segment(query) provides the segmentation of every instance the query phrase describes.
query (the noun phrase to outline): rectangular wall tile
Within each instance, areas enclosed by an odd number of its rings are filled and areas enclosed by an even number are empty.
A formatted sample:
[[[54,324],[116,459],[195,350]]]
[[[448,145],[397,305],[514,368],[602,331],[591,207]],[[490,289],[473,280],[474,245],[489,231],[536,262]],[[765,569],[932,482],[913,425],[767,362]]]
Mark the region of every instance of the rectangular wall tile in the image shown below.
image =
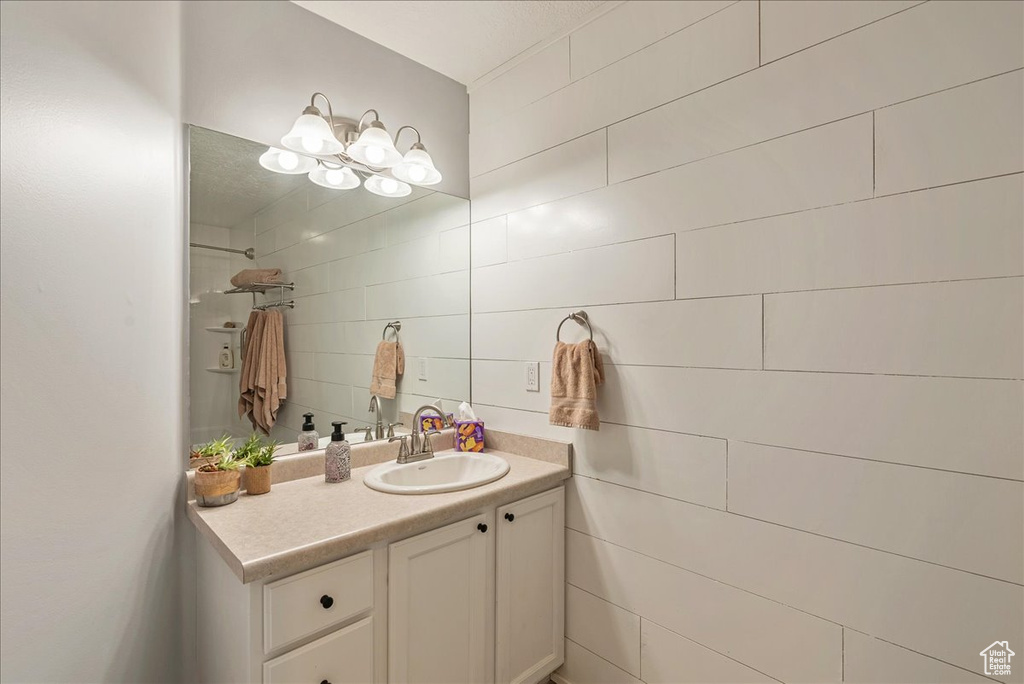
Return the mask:
[[[744,515],[1016,583],[1024,583],[1024,523],[1019,512],[1024,511],[1024,483],[993,478],[965,475],[764,446],[732,441],[729,445],[729,510]],[[994,544],[991,536],[977,533],[997,519],[1003,533],[999,544]]]
[[[478,360],[472,359],[472,370],[474,389],[474,402],[495,406],[510,406],[547,415],[550,404],[550,360],[539,363],[539,392],[527,391],[525,387],[525,368],[523,362]]]
[[[613,10],[597,18],[571,33],[571,76],[574,81],[587,76],[729,6],[735,0],[692,0],[685,2],[669,2],[646,0],[639,0],[621,4]]]
[[[677,234],[677,297],[702,297],[1022,275],[1024,270],[1024,188],[1020,175],[888,197],[754,221]]]
[[[569,529],[566,536],[567,576],[569,582],[711,649],[784,681],[803,682],[832,682],[841,680],[841,630],[838,626],[775,602]]]
[[[579,306],[599,303],[661,300],[674,298],[674,236],[663,236],[654,238],[576,252],[476,269],[472,271],[474,312],[500,311],[561,306]]]
[[[605,660],[572,641],[566,638],[565,645],[565,663],[556,673],[555,678],[560,677],[563,684],[642,684],[639,680]]]
[[[606,137],[603,129],[471,179],[472,217],[475,222],[588,191],[606,185],[607,175]]]
[[[1024,5],[1017,2],[990,2],[928,2],[717,85],[629,119],[609,129],[610,183],[631,178],[861,113],[1024,66],[1024,46],[1019,28],[1024,20]],[[731,7],[693,28],[698,28],[734,11]]]
[[[739,682],[773,682],[778,681],[696,643],[647,620],[642,621],[642,675],[646,684],[735,684]]]
[[[473,89],[470,93],[470,131],[476,131],[514,115],[517,110],[548,95],[569,83],[569,36],[557,41],[493,79]]]
[[[1017,172],[1024,169],[1024,70],[1014,72],[882,109],[875,113],[876,194],[880,195]]]
[[[471,266],[475,268],[507,262],[507,216],[499,216],[491,219],[473,223],[471,229]]]
[[[366,318],[373,319],[452,315],[466,312],[469,308],[469,271],[457,272],[366,287]]]
[[[414,240],[455,228],[470,224],[470,204],[464,199],[440,193],[435,193],[389,210],[386,216],[387,245],[394,245]]]
[[[812,3],[799,0],[767,0],[761,4],[761,63],[767,63],[901,11],[921,2],[921,0],[818,0]]]
[[[579,430],[573,435],[574,451],[573,471],[577,474],[707,506],[724,509],[726,502],[726,440],[616,425],[604,423],[599,432]]]
[[[566,597],[565,636],[580,645],[634,676],[640,676],[640,617],[571,585],[566,585]]]
[[[1024,378],[1024,281],[1020,278],[998,279],[776,294],[765,296],[765,367],[772,369],[1006,378]]]
[[[894,681],[909,684],[961,684],[965,683],[984,684],[992,680],[964,669],[958,668],[847,628],[844,638],[844,681],[859,684],[889,684]]]
[[[606,384],[599,389],[598,409],[604,421],[740,440],[857,457],[1024,480],[1024,463],[1020,458],[1024,445],[1024,394],[1018,381],[833,374],[743,371],[606,365]],[[512,408],[532,408],[509,403]]]
[[[306,188],[300,187],[284,196],[267,207],[257,212],[255,216],[255,231],[259,234],[271,229],[305,212],[307,208]]]
[[[979,633],[1000,633],[1013,642],[1024,641],[1024,628],[1019,619],[1019,607],[1024,601],[1023,587],[719,511],[584,478],[573,478],[567,488],[566,523],[570,528],[690,570],[814,615],[968,668],[977,667],[979,646],[975,644]],[[756,667],[747,657],[738,660]],[[627,608],[623,601],[608,599]]]
[[[872,197],[871,120],[868,114],[698,162],[509,215],[508,220],[509,259],[518,259],[607,244],[675,231],[685,231]]]
[[[762,317],[760,297],[729,298],[641,303],[588,307],[596,344],[609,362],[626,364],[691,366],[752,369],[761,367],[761,331]],[[474,314],[473,357],[479,359],[528,360],[546,360],[551,358],[554,334],[567,312],[558,309]],[[586,328],[567,320],[561,331],[561,340],[569,342],[585,339]],[[509,330],[545,331],[549,333],[524,336],[507,334]]]
[[[740,2],[709,18],[674,34],[587,77],[581,79],[522,109],[516,115],[514,136],[499,122],[486,128],[473,130],[470,137],[470,173],[476,176],[601,128],[620,120],[757,67],[757,2]]]

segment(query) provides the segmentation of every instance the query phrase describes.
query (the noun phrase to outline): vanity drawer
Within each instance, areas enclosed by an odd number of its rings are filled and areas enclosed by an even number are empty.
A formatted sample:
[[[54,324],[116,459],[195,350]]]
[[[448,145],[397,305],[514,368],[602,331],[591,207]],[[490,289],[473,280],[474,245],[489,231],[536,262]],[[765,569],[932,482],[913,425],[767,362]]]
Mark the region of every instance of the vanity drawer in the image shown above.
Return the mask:
[[[292,684],[296,682],[308,682],[312,684],[326,681],[332,684],[366,684],[373,681],[373,626],[371,616],[356,623],[263,664],[263,684]]]
[[[361,553],[321,567],[264,585],[264,652],[269,653],[372,608],[374,597],[372,551]]]

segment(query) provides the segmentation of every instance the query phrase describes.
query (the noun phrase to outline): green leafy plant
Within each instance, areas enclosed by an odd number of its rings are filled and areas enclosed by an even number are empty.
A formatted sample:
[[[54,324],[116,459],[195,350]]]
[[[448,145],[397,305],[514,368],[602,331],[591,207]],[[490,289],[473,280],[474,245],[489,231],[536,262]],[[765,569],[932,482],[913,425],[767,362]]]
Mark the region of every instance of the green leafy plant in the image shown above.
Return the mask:
[[[245,442],[234,451],[234,459],[242,463],[247,463],[252,455],[259,451],[262,446],[262,441],[260,435],[254,432]]]
[[[224,454],[230,454],[231,452],[233,441],[231,437],[223,434],[221,438],[209,441],[198,448],[194,453],[199,457],[204,457],[218,459]]]
[[[263,444],[249,454],[245,463],[251,467],[259,467],[268,466],[272,464],[274,460],[274,453],[279,444],[275,441],[270,441],[269,443]]]

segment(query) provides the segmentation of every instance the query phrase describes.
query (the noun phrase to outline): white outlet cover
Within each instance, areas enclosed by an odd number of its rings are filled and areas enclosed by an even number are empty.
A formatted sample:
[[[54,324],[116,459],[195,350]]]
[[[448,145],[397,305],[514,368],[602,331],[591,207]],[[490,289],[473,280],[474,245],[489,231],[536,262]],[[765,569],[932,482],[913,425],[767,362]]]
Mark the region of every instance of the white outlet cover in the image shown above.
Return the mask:
[[[525,367],[525,386],[527,391],[538,392],[540,391],[539,382],[539,362],[526,362]]]
[[[428,359],[424,357],[418,358],[418,380],[422,381],[426,381],[428,378]]]

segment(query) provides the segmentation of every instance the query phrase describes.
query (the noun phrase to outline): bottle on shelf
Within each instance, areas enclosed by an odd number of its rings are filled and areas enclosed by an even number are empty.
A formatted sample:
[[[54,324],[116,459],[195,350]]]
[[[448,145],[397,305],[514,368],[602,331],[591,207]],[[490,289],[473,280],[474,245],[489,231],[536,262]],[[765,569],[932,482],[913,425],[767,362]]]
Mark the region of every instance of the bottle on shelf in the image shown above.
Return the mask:
[[[319,435],[315,428],[313,421],[314,413],[303,413],[304,421],[302,427],[302,431],[298,434],[297,441],[297,447],[299,452],[319,449]]]
[[[234,358],[232,350],[228,344],[224,344],[219,356],[219,367],[226,370],[234,368]]]

